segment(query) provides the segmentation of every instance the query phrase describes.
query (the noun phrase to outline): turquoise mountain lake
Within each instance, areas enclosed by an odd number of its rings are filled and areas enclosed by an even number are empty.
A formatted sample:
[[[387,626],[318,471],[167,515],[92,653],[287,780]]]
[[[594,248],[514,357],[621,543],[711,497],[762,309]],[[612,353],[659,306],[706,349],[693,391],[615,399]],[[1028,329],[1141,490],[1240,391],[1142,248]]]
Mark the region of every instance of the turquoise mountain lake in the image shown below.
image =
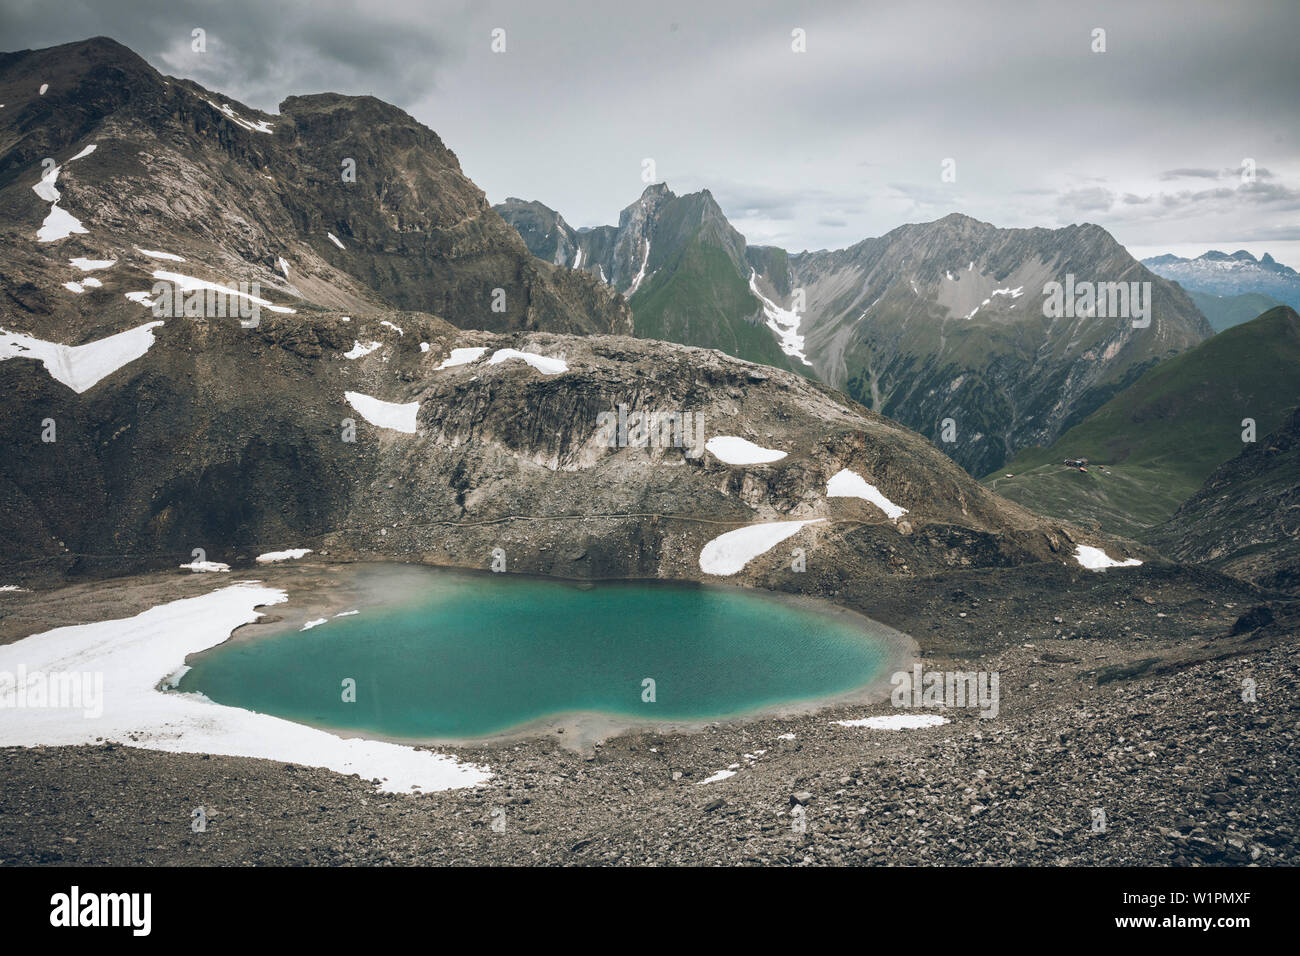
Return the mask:
[[[203,693],[215,701],[316,726],[400,740],[459,740],[500,734],[566,714],[597,713],[627,725],[708,721],[845,695],[877,681],[896,658],[898,633],[858,615],[811,603],[796,603],[745,590],[653,583],[613,583],[581,587],[571,583],[505,575],[472,575],[423,569],[417,588],[407,586],[400,597],[306,630],[230,641],[194,659],[177,690]],[[355,702],[344,702],[344,680],[355,680]],[[654,680],[654,702],[644,700],[646,678]]]

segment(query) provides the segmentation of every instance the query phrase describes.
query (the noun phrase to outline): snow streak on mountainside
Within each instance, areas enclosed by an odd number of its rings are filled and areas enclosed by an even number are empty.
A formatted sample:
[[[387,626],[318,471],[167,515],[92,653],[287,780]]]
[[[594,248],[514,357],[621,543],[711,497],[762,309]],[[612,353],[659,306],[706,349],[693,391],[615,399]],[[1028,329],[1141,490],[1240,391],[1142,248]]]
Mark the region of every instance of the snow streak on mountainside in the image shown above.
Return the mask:
[[[634,316],[636,335],[718,349],[736,356],[781,368],[811,368],[800,352],[797,318],[754,286],[746,241],[730,224],[708,190],[679,197],[661,183],[648,186],[639,199],[620,212],[619,225],[573,231],[556,212],[539,203],[510,199],[494,208],[515,227],[536,256],[593,274],[627,297]]]

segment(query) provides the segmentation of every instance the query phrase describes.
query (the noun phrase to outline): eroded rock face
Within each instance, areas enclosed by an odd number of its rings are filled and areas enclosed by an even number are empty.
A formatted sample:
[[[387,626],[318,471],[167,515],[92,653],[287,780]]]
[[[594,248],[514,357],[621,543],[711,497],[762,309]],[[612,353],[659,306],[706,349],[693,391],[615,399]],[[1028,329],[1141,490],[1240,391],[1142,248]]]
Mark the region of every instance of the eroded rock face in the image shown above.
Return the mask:
[[[812,382],[711,351],[623,337],[462,331],[426,314],[390,312],[344,319],[339,313],[264,317],[258,328],[242,328],[237,320],[168,320],[147,352],[79,395],[51,377],[40,363],[19,358],[0,363],[0,375],[13,411],[0,425],[9,455],[0,463],[6,562],[31,561],[48,570],[126,570],[180,563],[201,547],[208,559],[238,563],[264,551],[293,546],[334,554],[396,557],[485,569],[500,548],[508,570],[586,577],[713,578],[700,567],[701,549],[724,532],[759,522],[818,519],[726,580],[782,586],[781,579],[803,574],[828,589],[849,578],[1072,559],[1072,532],[991,495],[925,440]],[[702,439],[729,434],[787,455],[768,465],[730,464],[664,437],[644,447],[610,446],[600,415],[627,412],[690,412]],[[908,512],[896,522],[866,499],[827,497],[827,481],[850,468]],[[400,406],[418,402],[414,434],[375,424],[348,392]],[[60,424],[56,443],[41,442],[39,423],[48,416]],[[794,571],[794,548],[803,550],[807,570]],[[357,342],[378,344],[355,359]]]

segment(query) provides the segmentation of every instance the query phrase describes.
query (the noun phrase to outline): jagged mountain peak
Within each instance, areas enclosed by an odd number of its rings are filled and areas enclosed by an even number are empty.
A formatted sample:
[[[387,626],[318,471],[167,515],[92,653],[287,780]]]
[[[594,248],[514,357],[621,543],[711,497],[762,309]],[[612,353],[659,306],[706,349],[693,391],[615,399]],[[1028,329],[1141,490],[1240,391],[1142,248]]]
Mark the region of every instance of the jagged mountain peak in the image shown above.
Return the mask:
[[[651,184],[646,187],[639,198],[643,201],[649,199],[668,199],[675,198],[675,195],[669,187],[665,180],[660,182]]]
[[[175,271],[203,283],[258,282],[278,308],[328,307],[361,312],[387,308],[437,313],[455,324],[502,331],[521,328],[587,332],[630,332],[631,318],[625,304],[594,280],[536,262],[516,232],[504,224],[437,134],[399,108],[370,96],[323,93],[285,98],[279,115],[259,112],[189,80],[164,77],[123,45],[103,38],[42,50],[0,55],[0,102],[6,103],[4,131],[0,131],[0,197],[3,270],[13,279],[10,295],[26,315],[78,317],[59,333],[81,339],[96,331],[117,331],[149,315],[140,304],[125,297],[149,289],[159,271]],[[83,294],[68,259],[113,261],[114,266]],[[53,214],[50,201],[78,227],[44,239],[42,221]],[[140,249],[163,251],[187,265],[166,270]],[[41,186],[45,157],[60,163],[52,189]],[[496,288],[505,291],[503,311],[491,307]]]

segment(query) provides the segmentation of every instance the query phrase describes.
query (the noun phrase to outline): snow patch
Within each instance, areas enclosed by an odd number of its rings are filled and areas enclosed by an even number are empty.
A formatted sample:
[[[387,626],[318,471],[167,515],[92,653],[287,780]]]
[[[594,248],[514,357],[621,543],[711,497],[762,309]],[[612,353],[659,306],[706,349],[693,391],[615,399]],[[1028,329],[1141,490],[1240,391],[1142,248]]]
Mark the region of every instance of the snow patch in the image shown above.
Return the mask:
[[[74,233],[84,234],[88,232],[77,218],[58,206],[54,204],[37,233],[37,241],[43,243],[58,241]]]
[[[255,607],[286,602],[286,592],[258,585],[236,584],[199,596],[163,604],[129,618],[55,629],[0,647],[0,672],[15,673],[21,665],[28,674],[66,672],[103,674],[102,716],[88,720],[80,708],[16,707],[17,687],[0,689],[0,705],[7,715],[0,723],[0,747],[71,746],[110,741],[125,746],[175,753],[200,753],[265,759],[329,769],[341,774],[381,780],[380,789],[389,792],[423,792],[480,785],[492,776],[486,767],[462,763],[450,756],[385,742],[340,737],[290,721],[218,704],[200,695],[161,691],[158,684],[182,670],[185,657],[224,642],[234,629],[262,617]]]
[[[477,360],[487,351],[487,347],[468,347],[466,348],[453,348],[449,356],[434,370],[439,370],[471,363]]]
[[[273,128],[268,121],[260,121],[254,122],[243,118],[237,115],[229,104],[218,105],[212,101],[204,99],[208,104],[220,112],[233,122],[241,127],[254,132],[271,133]]]
[[[135,247],[137,251],[149,257],[164,260],[180,262],[186,261],[183,257],[162,251],[151,250]]]
[[[256,557],[256,562],[261,563],[269,563],[302,558],[307,554],[312,553],[312,549],[302,548],[279,551],[267,552]]]
[[[84,272],[106,269],[111,267],[116,264],[117,259],[103,260],[93,260],[82,257],[69,259],[70,264]]]
[[[223,573],[227,573],[230,569],[228,564],[216,562],[195,560],[187,564],[183,564],[179,566],[182,569],[187,569],[197,573],[206,573],[210,572]]]
[[[345,247],[342,243],[336,236],[331,233],[327,233],[328,238],[341,250],[345,250]]]
[[[346,359],[353,360],[364,356],[380,347],[382,343],[375,341],[370,342],[363,345],[360,341],[354,340],[354,347],[343,354]]]
[[[701,570],[708,574],[726,576],[738,573],[752,560],[798,532],[806,525],[819,522],[824,519],[773,522],[751,525],[728,532],[709,541],[700,552],[699,563]]]
[[[1075,556],[1079,564],[1085,568],[1092,570],[1102,571],[1112,567],[1138,566],[1142,564],[1141,560],[1133,558],[1122,561],[1117,561],[1109,557],[1102,549],[1079,544]]]
[[[489,360],[489,364],[494,365],[510,360],[517,359],[523,360],[532,367],[542,373],[548,375],[561,374],[569,370],[565,359],[547,357],[534,353],[521,351],[511,348],[497,350]]]
[[[697,786],[710,784],[724,780],[736,775],[736,770],[725,769],[717,772],[705,779],[698,782]]]
[[[54,165],[45,169],[40,179],[31,189],[44,201],[53,203],[58,201],[61,195],[56,186],[58,176],[61,171],[61,167]]]
[[[932,714],[894,714],[853,720],[834,721],[837,725],[847,727],[861,727],[884,730],[917,729],[942,725],[950,722],[949,718]]]
[[[806,365],[813,365],[803,353],[804,337],[798,333],[801,320],[797,312],[785,309],[763,295],[756,283],[756,270],[752,269],[749,284],[750,291],[760,301],[765,319],[765,324],[776,334],[780,347],[784,354],[797,358]]]
[[[763,464],[778,461],[786,457],[788,452],[764,448],[738,436],[714,436],[706,442],[705,448],[722,462],[733,465]]]
[[[372,425],[412,434],[416,433],[419,401],[403,404],[386,402],[358,392],[346,391],[345,397],[349,404]]]
[[[85,392],[107,376],[145,354],[154,343],[153,328],[163,325],[163,321],[153,321],[129,330],[89,343],[77,346],[67,346],[42,340],[19,333],[9,333],[0,327],[0,361],[16,358],[27,358],[41,361],[50,376],[79,394]]]
[[[645,254],[640,266],[639,272],[634,279],[632,285],[624,295],[629,298],[634,294],[645,277],[645,272],[649,257],[651,246],[649,239],[647,237],[646,241]]]
[[[859,474],[847,469],[843,469],[829,479],[826,492],[828,497],[856,497],[869,501],[881,509],[891,520],[896,521],[909,511],[892,502],[875,486],[869,483]]]
[[[173,283],[181,292],[208,290],[241,298],[279,313],[297,314],[295,309],[274,305],[268,300],[218,283],[164,270],[155,270],[151,275],[156,279]]]

